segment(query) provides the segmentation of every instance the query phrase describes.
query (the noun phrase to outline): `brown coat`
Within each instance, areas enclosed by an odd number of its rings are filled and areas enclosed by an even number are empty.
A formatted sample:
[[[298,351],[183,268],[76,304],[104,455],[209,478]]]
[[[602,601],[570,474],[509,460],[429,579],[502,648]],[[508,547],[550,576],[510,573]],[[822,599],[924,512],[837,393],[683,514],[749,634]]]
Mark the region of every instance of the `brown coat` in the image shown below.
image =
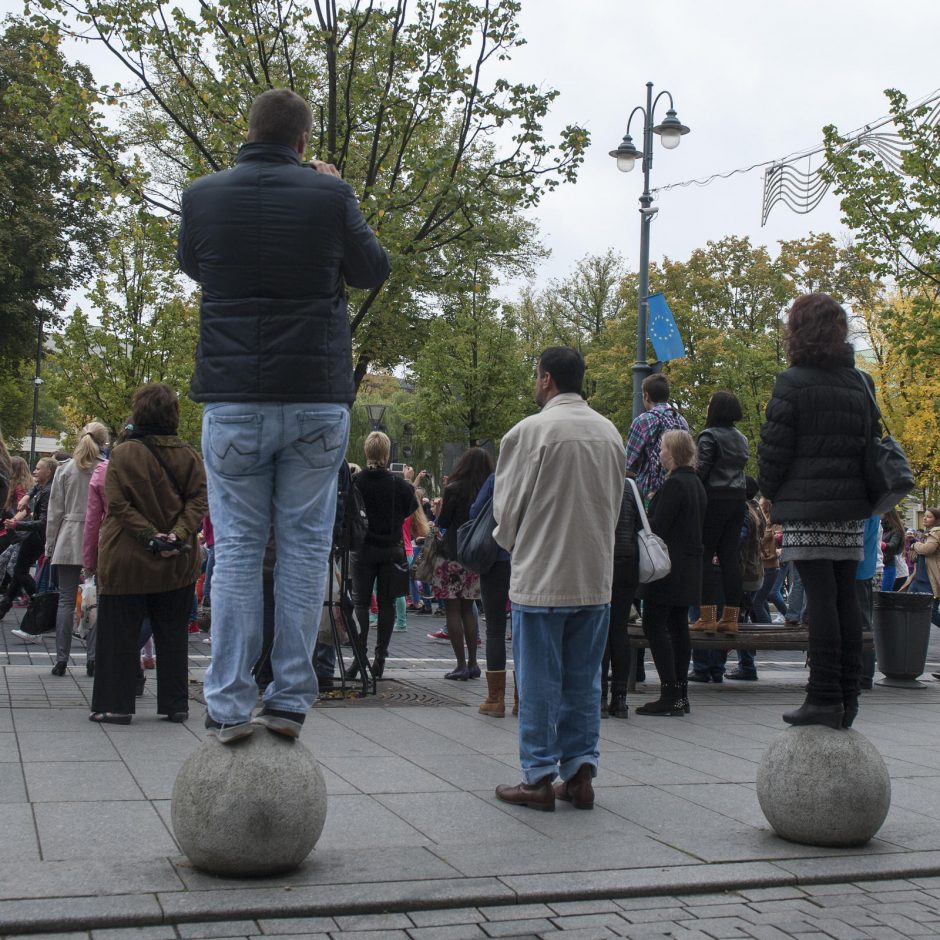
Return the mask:
[[[172,471],[185,495],[183,500],[164,469],[141,441],[132,439],[116,447],[112,453],[106,479],[106,492],[109,510],[101,529],[98,565],[98,589],[101,594],[121,595],[156,593],[174,590],[196,582],[202,566],[196,535],[208,510],[206,478],[202,460],[195,450],[174,436],[150,438],[166,464]],[[190,545],[190,552],[169,559],[152,554],[146,549],[147,540],[157,533],[175,533],[180,540]]]
[[[914,543],[913,548],[917,554],[925,556],[926,568],[934,597],[940,597],[940,526],[935,526],[928,531],[923,540]]]

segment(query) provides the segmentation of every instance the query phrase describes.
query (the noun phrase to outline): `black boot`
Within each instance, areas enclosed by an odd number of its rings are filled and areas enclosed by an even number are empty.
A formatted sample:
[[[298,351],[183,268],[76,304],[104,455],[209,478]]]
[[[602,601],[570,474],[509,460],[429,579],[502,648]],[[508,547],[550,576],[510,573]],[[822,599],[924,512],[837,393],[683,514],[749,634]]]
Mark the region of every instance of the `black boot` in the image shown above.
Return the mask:
[[[681,701],[678,685],[663,683],[661,687],[660,699],[636,708],[636,714],[660,716],[684,716],[684,707]]]
[[[606,681],[602,681],[601,688],[600,711],[600,716],[603,720],[609,717],[608,694],[608,686]]]
[[[783,720],[791,725],[799,726],[819,724],[835,729],[843,728],[844,710],[842,702],[819,704],[810,702],[808,698],[799,708],[783,714]]]
[[[375,657],[372,664],[372,671],[375,679],[377,680],[383,678],[384,669],[386,658],[386,651],[376,650]]]
[[[843,695],[843,712],[842,727],[847,729],[851,727],[858,713],[859,692],[847,693]]]
[[[679,700],[682,705],[684,714],[690,714],[690,704],[688,696],[688,682],[679,682],[678,684]]]
[[[614,681],[612,685],[610,704],[608,709],[610,717],[623,719],[627,719],[629,712],[626,697],[626,683]]]

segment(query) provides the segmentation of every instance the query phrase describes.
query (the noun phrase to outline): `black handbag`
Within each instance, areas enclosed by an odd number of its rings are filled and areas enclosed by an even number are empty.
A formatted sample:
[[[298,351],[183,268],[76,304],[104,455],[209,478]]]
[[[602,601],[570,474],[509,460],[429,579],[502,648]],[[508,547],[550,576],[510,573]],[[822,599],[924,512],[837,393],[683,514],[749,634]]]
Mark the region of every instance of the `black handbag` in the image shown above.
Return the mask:
[[[481,574],[488,572],[496,561],[499,547],[493,536],[495,521],[493,513],[493,500],[491,496],[484,504],[476,518],[469,520],[460,526],[456,535],[456,549],[457,561],[468,570]]]
[[[38,635],[55,630],[59,597],[58,591],[38,591],[31,597],[19,628],[24,632],[31,635]],[[39,574],[38,579],[39,584],[43,584],[48,567],[48,562],[43,565],[44,570]]]
[[[872,421],[870,416],[866,439],[866,447],[864,457],[864,478],[872,515],[881,515],[895,508],[915,488],[915,481],[910,464],[900,444],[888,433],[882,438],[872,432]],[[861,372],[856,370],[870,400],[878,420],[887,428],[870,387]]]

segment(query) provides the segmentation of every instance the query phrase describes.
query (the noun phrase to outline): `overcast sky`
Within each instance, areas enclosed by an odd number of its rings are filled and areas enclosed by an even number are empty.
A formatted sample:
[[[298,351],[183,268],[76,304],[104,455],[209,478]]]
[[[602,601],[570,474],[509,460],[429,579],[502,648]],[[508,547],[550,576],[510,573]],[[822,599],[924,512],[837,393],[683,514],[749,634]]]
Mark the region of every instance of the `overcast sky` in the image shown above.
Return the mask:
[[[710,3],[699,0],[529,0],[523,4],[523,35],[529,40],[513,64],[513,75],[555,86],[561,93],[553,110],[553,131],[572,121],[586,124],[593,140],[577,184],[556,190],[537,211],[544,239],[553,252],[539,279],[565,274],[579,256],[617,247],[634,267],[639,257],[638,197],[643,189],[639,165],[629,174],[619,173],[607,152],[619,143],[632,107],[645,102],[645,82],[672,91],[680,120],[692,129],[676,150],[666,151],[657,143],[652,171],[652,186],[710,175],[786,155],[822,143],[821,128],[830,123],[845,131],[856,129],[889,111],[883,89],[896,86],[915,100],[940,87],[936,42],[940,32],[940,4],[933,0],[897,0],[890,4],[868,0],[714,0]],[[676,189],[658,195],[659,214],[652,226],[651,257],[685,259],[695,248],[728,235],[750,236],[754,243],[770,245],[814,231],[846,232],[839,222],[838,200],[830,194],[814,213],[799,216],[777,205],[764,228],[760,225],[763,169],[707,186]],[[665,115],[665,98],[656,116]]]
[[[565,275],[580,256],[617,248],[633,268],[638,260],[639,225],[637,207],[643,179],[638,165],[631,174],[620,174],[607,152],[619,143],[632,107],[645,101],[645,82],[672,92],[680,120],[692,128],[677,150],[665,151],[657,142],[652,175],[653,187],[744,167],[820,144],[822,127],[830,122],[848,132],[887,113],[886,87],[898,87],[915,100],[940,87],[936,44],[940,31],[940,4],[935,0],[789,0],[775,3],[754,0],[523,0],[522,33],[529,42],[506,67],[506,77],[555,87],[561,91],[546,126],[552,137],[567,123],[582,123],[591,131],[592,143],[576,186],[566,185],[547,197],[536,213],[544,241],[553,254],[539,271],[539,282]],[[727,235],[748,235],[757,244],[800,237],[814,230],[842,233],[837,201],[831,194],[811,215],[797,215],[778,205],[765,228],[760,227],[763,169],[705,186],[676,189],[658,195],[659,215],[653,223],[651,257],[685,259],[694,248]],[[0,12],[21,13],[19,0],[0,0]],[[102,80],[120,77],[110,65]],[[637,126],[633,138],[640,145],[642,134]],[[102,58],[88,59],[100,71]],[[666,112],[662,101],[656,119]]]

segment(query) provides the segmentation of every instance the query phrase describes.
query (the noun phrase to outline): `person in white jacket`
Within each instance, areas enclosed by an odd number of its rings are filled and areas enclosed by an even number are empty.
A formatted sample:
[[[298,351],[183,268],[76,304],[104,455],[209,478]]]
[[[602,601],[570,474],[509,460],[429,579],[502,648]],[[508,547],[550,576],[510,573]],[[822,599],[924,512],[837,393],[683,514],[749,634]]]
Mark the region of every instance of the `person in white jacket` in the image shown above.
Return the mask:
[[[600,671],[606,639],[612,584],[614,537],[624,486],[626,456],[620,435],[612,423],[591,409],[581,395],[585,363],[579,351],[569,347],[550,347],[541,354],[536,374],[536,399],[542,410],[518,423],[502,439],[494,487],[495,540],[512,555],[511,583],[513,657],[519,691],[519,747],[523,781],[517,786],[497,786],[496,797],[503,801],[547,811],[554,810],[556,797],[585,810],[594,807],[593,780],[597,770],[600,711]]]
[[[71,459],[60,467],[54,479],[50,496],[47,520],[45,554],[54,567],[59,586],[59,598],[56,625],[56,663],[52,670],[53,675],[64,676],[71,651],[72,631],[79,583],[83,564],[83,539],[89,484],[95,467],[107,457],[105,451],[109,441],[107,428],[102,423],[94,422],[84,427]],[[95,647],[95,631],[91,630],[86,638],[86,671],[88,675],[94,675]]]

